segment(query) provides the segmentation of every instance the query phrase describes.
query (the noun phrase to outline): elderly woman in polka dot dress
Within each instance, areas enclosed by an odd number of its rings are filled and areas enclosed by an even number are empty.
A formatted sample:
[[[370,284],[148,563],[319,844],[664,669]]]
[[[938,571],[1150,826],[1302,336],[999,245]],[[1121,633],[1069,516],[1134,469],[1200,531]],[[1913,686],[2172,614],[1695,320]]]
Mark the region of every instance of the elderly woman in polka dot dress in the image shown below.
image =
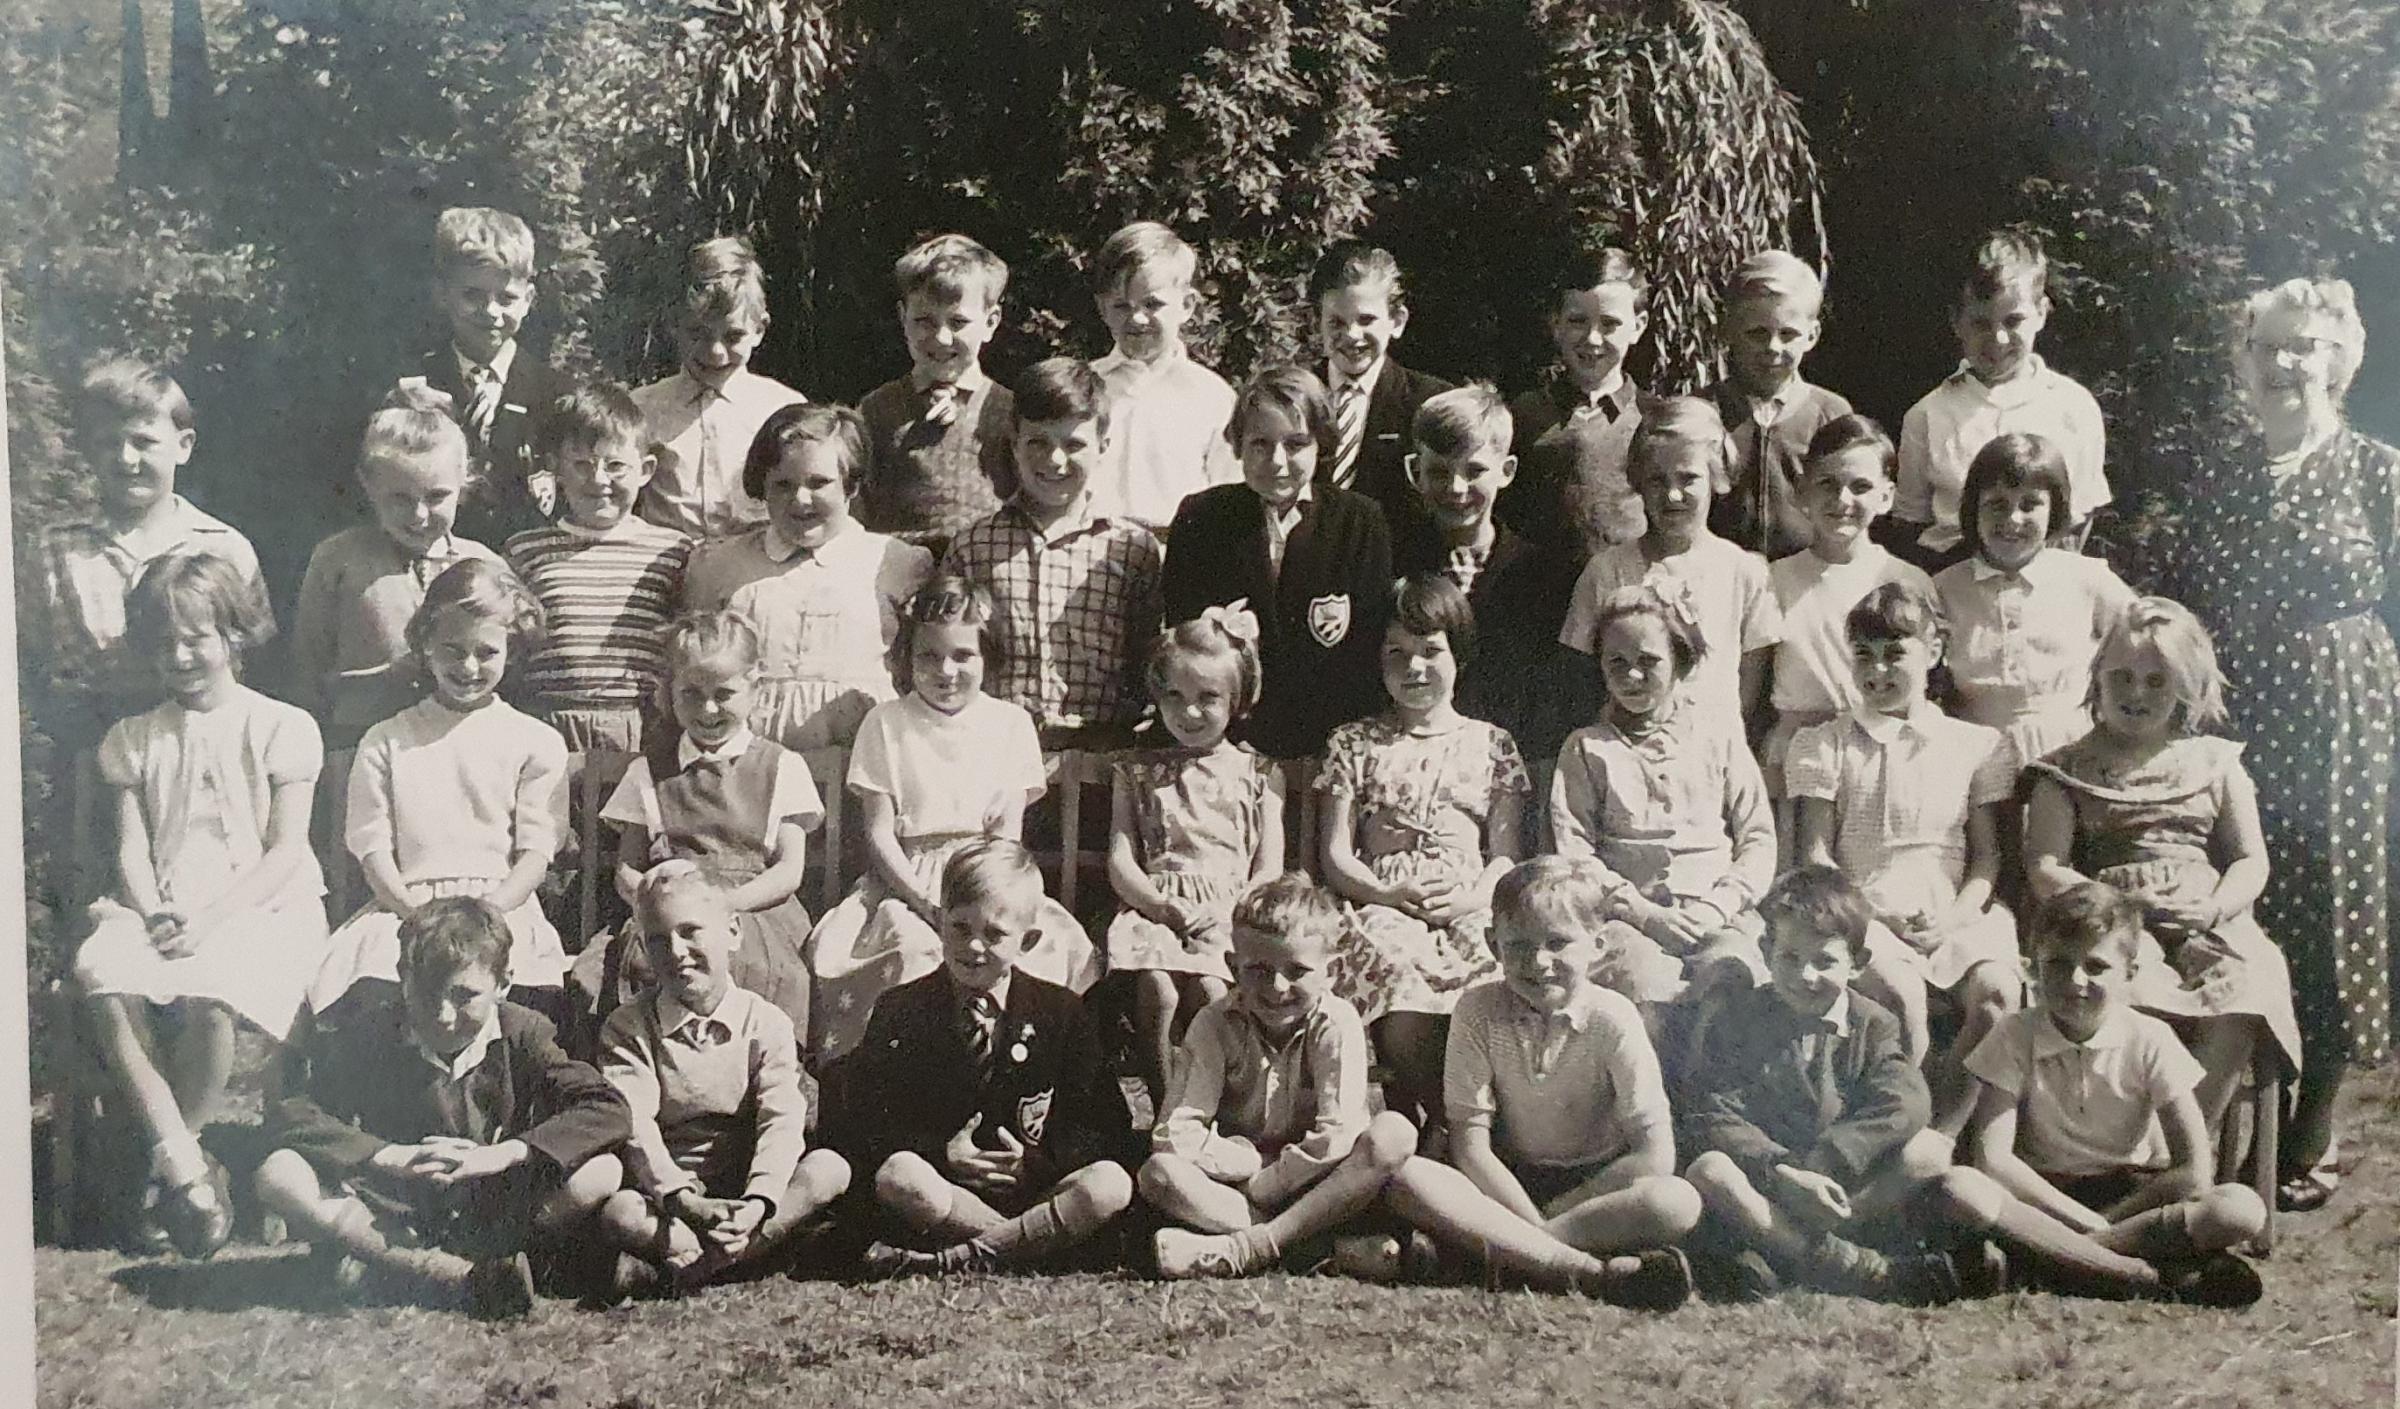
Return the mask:
[[[2258,788],[2272,874],[2256,913],[2290,960],[2303,1042],[2303,1063],[2283,1158],[2282,1205],[2303,1210],[2321,1206],[2335,1188],[2333,1109],[2345,1065],[2379,1063],[2388,1054],[2392,995],[2387,917],[2386,830],[2391,788],[2400,654],[2380,612],[2400,603],[2400,453],[2349,428],[2341,402],[2363,354],[2364,333],[2348,282],[2296,279],[2253,294],[2242,311],[2237,361],[2261,443],[2259,457],[2192,496],[2195,539],[2186,560],[2188,598],[2216,630],[2239,735]]]

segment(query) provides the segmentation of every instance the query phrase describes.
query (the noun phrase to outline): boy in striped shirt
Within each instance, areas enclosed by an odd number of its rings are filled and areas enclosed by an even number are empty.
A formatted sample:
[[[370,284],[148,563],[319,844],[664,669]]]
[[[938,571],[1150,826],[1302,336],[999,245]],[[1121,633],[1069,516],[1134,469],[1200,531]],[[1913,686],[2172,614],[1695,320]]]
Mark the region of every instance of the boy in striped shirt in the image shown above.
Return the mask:
[[[527,710],[559,730],[571,751],[607,750],[631,755],[642,749],[642,711],[666,673],[660,640],[679,598],[690,543],[682,535],[635,517],[632,508],[656,467],[641,412],[624,387],[605,382],[580,385],[536,415],[534,453],[556,475],[563,511],[560,521],[516,534],[504,546],[508,561],[541,603],[548,620],[548,638],[531,655],[522,681],[532,695]]]

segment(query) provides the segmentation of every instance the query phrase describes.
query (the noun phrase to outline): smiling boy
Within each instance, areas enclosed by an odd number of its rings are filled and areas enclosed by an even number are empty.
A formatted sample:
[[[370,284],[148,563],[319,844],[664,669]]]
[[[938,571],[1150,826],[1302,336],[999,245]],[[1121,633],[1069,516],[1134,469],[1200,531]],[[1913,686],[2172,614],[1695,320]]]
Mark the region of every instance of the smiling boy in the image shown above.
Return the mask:
[[[872,457],[858,514],[865,526],[921,545],[938,555],[957,533],[996,509],[1014,485],[1009,435],[1013,421],[1012,392],[994,382],[981,365],[981,350],[998,329],[1009,272],[1006,263],[984,246],[960,234],[935,236],[909,249],[894,266],[899,319],[912,370],[868,393],[858,407],[868,426]]]
[[[646,874],[635,906],[656,987],[611,1014],[600,1037],[600,1069],[629,1105],[632,1133],[624,1157],[628,1184],[600,1208],[602,1236],[620,1252],[615,1290],[628,1291],[668,1282],[687,1288],[742,1262],[764,1258],[849,1185],[850,1168],[833,1150],[805,1148],[806,1111],[795,1030],[789,1016],[733,980],[734,951],[740,936],[727,894],[690,862],[666,862]]]
[[[276,1148],[257,1170],[260,1201],[318,1247],[339,1285],[353,1280],[350,1258],[422,1299],[460,1305],[486,1318],[521,1315],[533,1305],[528,1246],[567,1246],[622,1177],[613,1151],[629,1133],[625,1101],[596,1071],[562,1052],[548,1018],[508,1001],[510,933],[502,913],[478,898],[454,897],[431,900],[401,924],[398,999],[355,1009],[337,1026],[304,1016],[286,1052],[281,1094],[267,1107],[267,1131]]]
[[[865,1272],[878,1277],[988,1270],[1045,1261],[1093,1237],[1132,1203],[1133,1185],[1124,1162],[1136,1148],[1123,1092],[1109,1075],[1092,1025],[1075,993],[1017,969],[1018,960],[1041,938],[1042,881],[1031,855],[1013,841],[989,837],[962,847],[942,870],[939,912],[943,967],[878,997],[859,1045],[830,1074],[832,1142],[862,1171],[872,1170],[872,1201],[909,1246],[881,1242],[867,1250]]]
[[[144,711],[159,698],[158,676],[151,664],[132,655],[125,645],[127,595],[146,567],[173,553],[217,556],[234,566],[253,594],[264,638],[274,631],[255,550],[243,533],[205,513],[175,491],[178,474],[191,457],[196,438],[192,408],[182,389],[168,376],[131,359],[108,359],[85,371],[74,402],[74,443],[89,474],[99,512],[92,518],[52,526],[41,536],[40,567],[43,611],[26,613],[24,659],[47,668],[46,688],[35,709],[64,749],[93,746],[113,720]]]
[[[1111,440],[1092,477],[1097,509],[1156,529],[1170,522],[1185,496],[1238,476],[1222,432],[1233,410],[1234,390],[1220,375],[1190,359],[1181,331],[1197,309],[1197,252],[1164,223],[1140,221],[1121,228],[1106,241],[1092,262],[1096,303],[1114,344],[1111,352],[1091,364],[1108,388]]]
[[[1409,307],[1400,267],[1389,251],[1350,239],[1327,247],[1312,271],[1307,289],[1337,426],[1336,448],[1318,467],[1322,483],[1362,494],[1381,505],[1396,536],[1419,508],[1404,471],[1412,421],[1425,399],[1448,388],[1448,383],[1402,366],[1391,352],[1409,325]]]
[[[1800,550],[1812,540],[1812,522],[1803,495],[1804,462],[1811,439],[1823,425],[1852,411],[1845,398],[1805,381],[1800,364],[1819,339],[1823,288],[1814,270],[1798,258],[1782,251],[1764,251],[1742,262],[1730,284],[1724,336],[1731,375],[1701,394],[1715,402],[1728,430],[1727,479],[1716,488],[1711,511],[1711,529],[1727,540],[1773,560]]]
[[[1644,532],[1643,508],[1625,478],[1628,454],[1648,398],[1626,377],[1625,359],[1646,333],[1649,285],[1639,266],[1622,250],[1608,249],[1569,260],[1554,281],[1547,323],[1559,359],[1556,373],[1542,386],[1521,395],[1512,403],[1520,474],[1499,499],[1499,516],[1517,531],[1578,561],[1612,544],[1630,542]]]
[[[557,515],[557,488],[548,468],[534,454],[529,435],[533,422],[568,385],[565,376],[523,351],[516,338],[534,304],[534,237],[522,218],[493,208],[467,207],[444,210],[436,221],[432,301],[449,333],[448,345],[424,355],[419,370],[428,385],[450,397],[453,415],[468,435],[471,475],[457,513],[458,532],[496,548],[513,534],[541,525]]]
[[[1033,365],[1020,380],[1008,434],[1016,487],[1008,502],[958,534],[943,569],[983,584],[993,594],[1003,649],[985,687],[989,694],[1023,707],[1033,718],[1045,749],[1123,746],[1143,709],[1142,656],[1159,625],[1162,552],[1155,534],[1135,520],[1099,511],[1089,485],[1111,439],[1104,383],[1086,362],[1055,357]]]

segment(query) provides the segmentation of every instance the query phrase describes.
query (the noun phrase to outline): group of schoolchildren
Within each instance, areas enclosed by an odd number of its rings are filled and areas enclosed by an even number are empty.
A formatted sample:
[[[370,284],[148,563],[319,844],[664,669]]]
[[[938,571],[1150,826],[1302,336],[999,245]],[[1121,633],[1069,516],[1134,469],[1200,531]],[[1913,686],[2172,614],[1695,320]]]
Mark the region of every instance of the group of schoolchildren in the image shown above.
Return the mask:
[[[372,517],[319,545],[299,589],[286,702],[241,683],[241,658],[275,630],[249,544],[174,492],[194,442],[189,402],[155,369],[105,362],[79,388],[99,516],[44,540],[49,715],[110,789],[119,874],[74,965],[99,1045],[153,1151],[134,1242],[206,1257],[231,1234],[228,1176],[196,1137],[223,1100],[236,1016],[282,1044],[254,1186],[331,1277],[506,1316],[532,1305],[535,1269],[607,1300],[846,1253],[870,1277],[1042,1265],[1121,1246],[1166,1278],[1321,1264],[1375,1279],[1488,1278],[1655,1308],[1799,1285],[1926,1305],[2021,1284],[2235,1306],[2256,1300],[2257,1196],[2217,1179],[2217,1143],[2260,1042],[2297,1056],[2283,960],[2249,915],[2266,863],[2207,633],[2176,603],[2137,596],[2080,545],[2107,492],[2093,399],[2032,352],[2049,307],[2039,245],[2003,231],[1977,249],[1954,312],[1965,360],[1888,434],[1799,373],[1820,328],[1817,277],[1789,254],[1752,257],[1726,293],[1729,377],[1703,397],[1651,399],[1625,376],[1647,316],[1643,273],[1614,250],[1565,270],[1548,307],[1559,369],[1511,405],[1484,383],[1450,388],[1393,360],[1409,316],[1398,265],[1363,243],[1329,249],[1310,283],[1322,361],[1265,368],[1237,390],[1186,355],[1196,255],[1161,224],[1119,230],[1092,262],[1108,357],[1042,360],[1004,388],[979,363],[1001,319],[1006,265],[963,236],[918,245],[895,270],[911,370],[851,407],[814,403],[745,365],[768,322],[761,270],[738,238],[701,244],[674,328],[682,366],[642,389],[564,379],[515,343],[532,295],[533,239],[514,216],[473,208],[440,217],[434,288],[453,337],[368,420],[355,474]],[[1044,750],[1112,754],[1105,929],[1047,895],[1027,834],[1075,854],[1046,795]],[[563,941],[546,885],[571,837],[569,772],[616,758],[602,805],[624,926]],[[797,897],[827,785],[856,798],[865,866],[856,889],[813,921]],[[1081,994],[1123,973],[1146,1132]],[[1316,881],[1285,865],[1289,777],[1318,791]],[[846,748],[846,778],[812,779],[804,753]]]

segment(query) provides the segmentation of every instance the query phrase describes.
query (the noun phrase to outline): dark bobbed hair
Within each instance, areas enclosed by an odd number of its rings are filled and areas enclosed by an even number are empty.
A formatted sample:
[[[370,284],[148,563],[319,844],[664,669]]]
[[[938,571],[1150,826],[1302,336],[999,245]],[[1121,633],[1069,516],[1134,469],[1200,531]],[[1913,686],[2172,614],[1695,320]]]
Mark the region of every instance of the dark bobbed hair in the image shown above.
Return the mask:
[[[1960,528],[1964,545],[1972,555],[1981,556],[1984,547],[1977,508],[1984,494],[1994,488],[2043,488],[2049,495],[2048,535],[2054,537],[2072,524],[2071,485],[2068,467],[2058,447],[2046,437],[2031,432],[2009,432],[1989,440],[1970,462],[1960,500]]]
[[[1781,926],[1799,926],[1813,934],[1844,940],[1856,964],[1863,966],[1867,960],[1867,933],[1874,911],[1858,885],[1836,867],[1802,864],[1779,875],[1758,904],[1758,912],[1768,931],[1767,947],[1771,953],[1774,932]]]
[[[913,693],[912,653],[915,636],[922,626],[969,624],[978,628],[978,641],[987,674],[1001,669],[1008,660],[1002,621],[989,590],[969,578],[951,573],[934,577],[908,600],[899,615],[895,635],[887,654],[887,665],[900,695]]]
[[[861,414],[849,406],[822,401],[787,405],[770,414],[750,443],[742,467],[742,488],[754,499],[764,499],[766,479],[795,445],[810,442],[829,442],[839,449],[844,493],[853,498],[859,493],[870,462],[870,434]]]
[[[1438,633],[1445,635],[1451,653],[1462,668],[1472,661],[1477,647],[1477,626],[1468,594],[1444,574],[1427,572],[1395,580],[1391,623],[1423,637]]]

